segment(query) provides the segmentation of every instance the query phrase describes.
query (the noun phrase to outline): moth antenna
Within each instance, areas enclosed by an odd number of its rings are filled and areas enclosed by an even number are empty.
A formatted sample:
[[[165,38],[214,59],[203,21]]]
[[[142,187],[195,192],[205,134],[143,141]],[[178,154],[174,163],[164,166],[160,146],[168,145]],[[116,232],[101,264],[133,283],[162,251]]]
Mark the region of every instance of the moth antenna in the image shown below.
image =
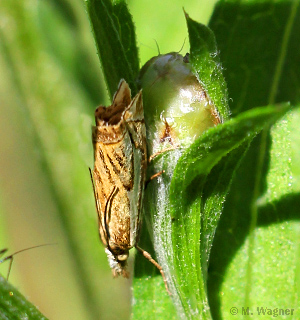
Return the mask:
[[[6,279],[8,280],[9,278],[10,273],[12,266],[13,259],[15,255],[20,253],[26,251],[36,248],[53,245],[55,245],[58,243],[51,243],[47,244],[43,244],[30,247],[19,250],[15,252],[8,256],[7,256],[0,260],[0,264],[4,262],[5,261],[10,260],[7,277]],[[4,253],[8,251],[8,249],[7,248],[0,251],[0,256],[4,254]]]
[[[180,53],[182,51],[186,41],[186,38],[185,38],[180,50],[177,52]]]
[[[157,41],[155,40],[157,39],[152,39],[155,41],[158,53],[158,55],[161,55],[160,49]]]

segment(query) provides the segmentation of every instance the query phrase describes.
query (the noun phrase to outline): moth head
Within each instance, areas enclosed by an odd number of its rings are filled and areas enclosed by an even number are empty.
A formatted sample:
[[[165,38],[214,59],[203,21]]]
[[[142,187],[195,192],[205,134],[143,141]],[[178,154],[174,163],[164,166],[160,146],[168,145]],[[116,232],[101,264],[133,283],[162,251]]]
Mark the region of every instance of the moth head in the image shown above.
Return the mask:
[[[119,254],[115,254],[108,248],[106,248],[105,251],[107,255],[109,264],[112,270],[113,276],[116,277],[117,277],[121,275],[126,278],[130,277],[129,276],[129,274],[126,269],[127,265],[127,260],[129,256],[129,252],[127,251],[125,251]]]

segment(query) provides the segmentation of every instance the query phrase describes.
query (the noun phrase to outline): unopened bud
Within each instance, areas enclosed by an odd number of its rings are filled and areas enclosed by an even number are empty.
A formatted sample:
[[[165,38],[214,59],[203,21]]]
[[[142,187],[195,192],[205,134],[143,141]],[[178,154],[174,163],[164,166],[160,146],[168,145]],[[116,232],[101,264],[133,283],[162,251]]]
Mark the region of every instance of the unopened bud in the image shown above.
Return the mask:
[[[141,69],[139,81],[143,91],[143,97],[145,116],[146,122],[150,132],[150,139],[157,139],[161,141],[169,139],[170,143],[174,142],[184,146],[188,146],[206,130],[222,122],[222,118],[219,114],[218,111],[194,73],[190,64],[188,54],[184,57],[177,53],[167,53],[169,54],[159,55],[149,60]],[[154,137],[151,132],[155,132]]]

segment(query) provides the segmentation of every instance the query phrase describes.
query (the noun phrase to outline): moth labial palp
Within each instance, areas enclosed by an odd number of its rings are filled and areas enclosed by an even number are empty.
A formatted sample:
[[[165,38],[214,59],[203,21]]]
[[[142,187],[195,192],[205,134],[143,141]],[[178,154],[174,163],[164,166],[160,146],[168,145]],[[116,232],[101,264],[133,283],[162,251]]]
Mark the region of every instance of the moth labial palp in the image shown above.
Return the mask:
[[[93,128],[92,133],[94,152],[94,169],[90,171],[98,216],[100,238],[105,247],[105,251],[108,257],[109,264],[115,277],[120,276],[129,277],[126,267],[130,249],[134,247],[139,251],[152,263],[158,268],[162,275],[168,293],[166,279],[161,266],[152,258],[150,254],[138,246],[139,235],[141,223],[142,204],[146,178],[147,160],[146,133],[141,90],[131,101],[131,91],[125,80],[121,80],[118,89],[113,98],[112,105],[108,107],[100,106],[95,110],[95,118],[96,124]]]

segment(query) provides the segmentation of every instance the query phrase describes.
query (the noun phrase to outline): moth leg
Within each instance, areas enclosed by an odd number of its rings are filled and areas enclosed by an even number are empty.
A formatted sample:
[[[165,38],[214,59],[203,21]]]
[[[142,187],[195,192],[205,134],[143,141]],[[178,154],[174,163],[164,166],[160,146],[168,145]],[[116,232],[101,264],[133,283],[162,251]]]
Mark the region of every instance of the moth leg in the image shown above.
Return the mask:
[[[164,173],[165,173],[165,170],[162,170],[158,172],[157,173],[152,175],[146,183],[146,184],[152,180],[153,180],[158,177]]]
[[[162,170],[158,172],[157,173],[152,175],[145,183],[145,188],[147,188],[147,187],[150,182],[164,173],[165,173],[165,170]]]
[[[164,149],[153,154],[149,157],[148,162],[150,162],[158,156],[166,152],[174,150],[179,148],[179,145],[174,145],[176,146],[172,146]]]
[[[162,276],[166,290],[169,295],[172,295],[168,288],[167,281],[166,277],[165,276],[164,272],[162,268],[152,257],[149,253],[138,246],[136,244],[135,248],[148,260],[159,270]]]

